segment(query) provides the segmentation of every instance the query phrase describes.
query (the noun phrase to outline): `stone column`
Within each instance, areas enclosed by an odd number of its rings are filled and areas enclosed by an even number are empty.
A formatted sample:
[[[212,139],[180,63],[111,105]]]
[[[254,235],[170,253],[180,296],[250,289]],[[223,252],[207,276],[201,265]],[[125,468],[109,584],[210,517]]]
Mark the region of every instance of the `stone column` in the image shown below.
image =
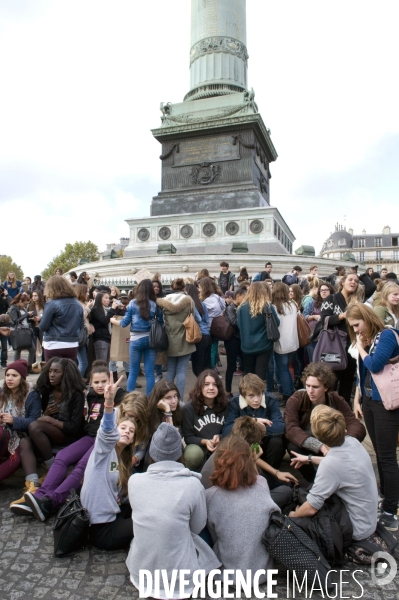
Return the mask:
[[[191,41],[190,64],[190,90],[184,100],[187,101],[245,91],[247,87],[247,65],[248,55],[246,47],[246,0],[191,0]]]

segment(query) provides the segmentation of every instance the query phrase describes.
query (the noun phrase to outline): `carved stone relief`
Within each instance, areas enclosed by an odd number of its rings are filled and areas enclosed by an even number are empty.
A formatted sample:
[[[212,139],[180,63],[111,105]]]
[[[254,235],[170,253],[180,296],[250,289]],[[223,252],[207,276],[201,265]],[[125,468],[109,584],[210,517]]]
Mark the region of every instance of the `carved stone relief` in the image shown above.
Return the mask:
[[[148,240],[150,236],[150,231],[146,228],[142,228],[138,231],[137,235],[140,240],[143,241],[143,242]]]
[[[264,227],[262,222],[260,220],[256,219],[250,223],[250,231],[255,234],[258,234],[262,232]]]
[[[200,185],[206,185],[215,181],[218,179],[222,171],[221,165],[217,165],[204,162],[200,165],[194,166],[191,171],[191,179],[192,183]]]
[[[213,37],[204,39],[195,44],[191,50],[190,57],[190,65],[201,56],[218,52],[228,53],[240,57],[246,64],[249,57],[248,52],[244,44],[233,38],[219,37]]]
[[[226,226],[226,232],[230,235],[235,235],[237,234],[239,230],[239,226],[238,223],[234,222],[228,222]]]
[[[214,235],[216,231],[216,230],[215,226],[211,223],[206,223],[203,227],[203,229],[202,229],[205,236],[210,237]]]
[[[187,238],[186,239],[191,237],[193,233],[193,228],[189,225],[183,225],[180,230],[180,233],[183,238]]]
[[[161,227],[159,231],[159,236],[162,240],[166,240],[170,237],[171,233],[171,231],[169,227]]]

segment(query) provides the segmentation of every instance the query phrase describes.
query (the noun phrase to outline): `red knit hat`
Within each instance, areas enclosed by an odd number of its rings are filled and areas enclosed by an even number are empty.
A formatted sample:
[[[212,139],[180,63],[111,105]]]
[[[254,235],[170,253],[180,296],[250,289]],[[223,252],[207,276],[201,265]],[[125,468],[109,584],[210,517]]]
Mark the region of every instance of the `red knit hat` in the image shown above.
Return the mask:
[[[27,361],[23,359],[20,359],[8,365],[5,372],[6,374],[8,370],[12,369],[16,371],[20,374],[23,379],[26,379],[27,375],[28,367]]]

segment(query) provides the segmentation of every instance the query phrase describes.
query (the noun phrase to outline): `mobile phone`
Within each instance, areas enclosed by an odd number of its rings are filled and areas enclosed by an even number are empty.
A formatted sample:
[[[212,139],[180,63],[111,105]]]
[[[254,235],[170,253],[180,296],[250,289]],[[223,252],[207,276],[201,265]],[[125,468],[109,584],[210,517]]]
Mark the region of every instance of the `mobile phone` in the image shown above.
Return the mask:
[[[256,444],[252,444],[251,448],[251,452],[254,452],[254,450],[257,454],[259,451],[259,447],[260,449],[259,443],[254,443]]]

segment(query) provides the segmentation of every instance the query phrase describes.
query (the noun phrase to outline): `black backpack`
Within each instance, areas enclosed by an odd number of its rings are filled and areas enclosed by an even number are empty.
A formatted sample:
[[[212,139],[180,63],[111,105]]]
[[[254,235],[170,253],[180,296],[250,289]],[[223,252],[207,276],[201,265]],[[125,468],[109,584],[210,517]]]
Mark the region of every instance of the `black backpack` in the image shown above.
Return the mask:
[[[265,303],[263,311],[265,321],[266,335],[268,340],[275,342],[280,339],[280,332],[276,321],[273,313],[271,309],[269,304]]]
[[[377,523],[376,532],[366,539],[352,542],[348,550],[348,554],[352,561],[357,564],[370,565],[374,554],[378,552],[384,552],[393,555],[397,546],[398,542],[391,532],[386,529],[379,523]]]
[[[328,585],[328,574],[331,568],[328,562],[322,553],[320,549],[314,542],[296,522],[297,520],[284,516],[279,512],[275,511],[270,516],[269,526],[262,537],[262,542],[266,547],[268,552],[272,558],[279,562],[290,571],[294,571],[298,579],[301,580],[306,577],[313,582],[317,573],[321,586]]]

